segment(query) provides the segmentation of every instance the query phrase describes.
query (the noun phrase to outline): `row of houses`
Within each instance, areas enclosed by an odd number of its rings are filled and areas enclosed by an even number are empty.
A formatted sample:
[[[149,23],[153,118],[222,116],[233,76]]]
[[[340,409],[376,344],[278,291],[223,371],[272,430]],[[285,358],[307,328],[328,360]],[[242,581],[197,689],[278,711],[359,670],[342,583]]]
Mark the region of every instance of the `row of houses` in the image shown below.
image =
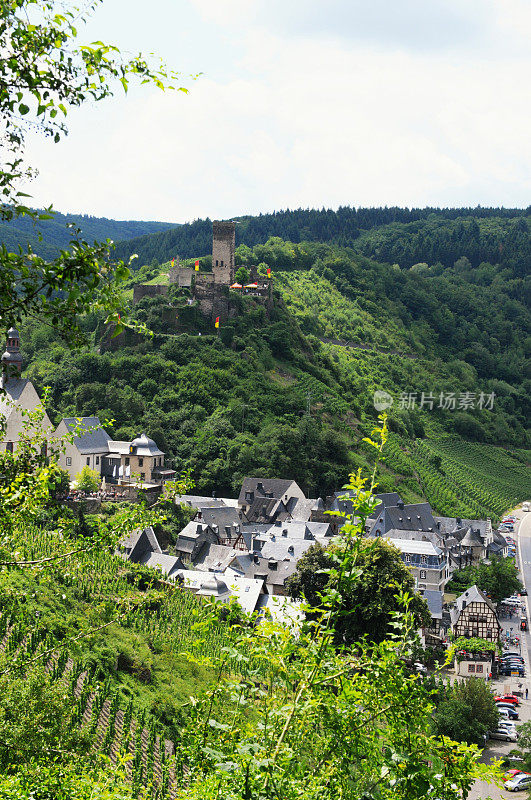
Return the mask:
[[[326,547],[341,528],[353,507],[353,497],[342,490],[327,498],[307,498],[294,480],[244,478],[238,499],[186,495],[176,498],[176,502],[186,505],[193,511],[193,518],[180,532],[172,555],[161,553],[160,548],[150,549],[146,538],[141,550],[128,557],[162,571],[168,580],[183,579],[185,584],[199,593],[226,599],[235,596],[239,603],[245,585],[243,608],[255,612],[266,602],[274,602],[285,610],[292,605],[287,597],[286,583],[297,568],[297,561],[316,543]],[[366,536],[385,538],[399,550],[402,559],[414,577],[416,589],[426,599],[432,618],[431,625],[423,632],[427,644],[439,644],[446,638],[448,629],[455,626],[459,616],[444,606],[444,589],[454,570],[469,563],[503,552],[507,545],[505,539],[493,529],[489,520],[470,520],[434,516],[429,503],[405,504],[396,492],[376,495],[379,503],[366,525]],[[493,627],[489,639],[498,636]],[[499,543],[498,551],[491,546]]]

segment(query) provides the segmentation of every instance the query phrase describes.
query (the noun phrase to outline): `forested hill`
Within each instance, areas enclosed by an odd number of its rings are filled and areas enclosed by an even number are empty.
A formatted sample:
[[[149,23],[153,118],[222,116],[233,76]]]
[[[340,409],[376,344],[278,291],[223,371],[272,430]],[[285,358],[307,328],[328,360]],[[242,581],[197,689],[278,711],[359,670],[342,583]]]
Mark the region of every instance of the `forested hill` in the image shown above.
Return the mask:
[[[45,258],[54,258],[59,250],[67,248],[76,228],[81,229],[81,237],[90,243],[97,241],[105,241],[108,237],[114,241],[125,240],[162,231],[172,226],[166,222],[123,221],[86,215],[64,214],[56,212],[51,219],[34,222],[28,217],[21,217],[8,222],[0,222],[0,242],[10,251],[17,251],[20,246],[25,250],[29,244],[35,253]],[[43,237],[39,239],[39,231]]]
[[[48,327],[29,321],[22,331],[25,373],[40,391],[50,386],[49,416],[55,424],[64,416],[98,416],[113,421],[107,428],[114,438],[128,440],[145,430],[155,439],[176,471],[191,470],[199,494],[235,495],[245,475],[294,478],[311,497],[323,496],[343,485],[347,474],[358,467],[369,468],[361,440],[378,418],[373,395],[378,390],[389,393],[393,401],[389,410],[391,434],[380,491],[398,490],[407,499],[427,498],[440,513],[469,518],[495,517],[529,495],[531,385],[527,371],[531,349],[530,317],[522,301],[531,277],[516,276],[516,264],[524,263],[527,239],[519,233],[513,269],[485,261],[475,268],[464,254],[451,267],[418,262],[409,269],[379,262],[336,244],[283,241],[277,237],[251,248],[241,244],[236,251],[236,264],[272,270],[275,303],[268,312],[250,297],[230,293],[239,315],[224,321],[217,332],[190,299],[189,290],[171,286],[167,294],[144,298],[130,309],[131,316],[155,332],[152,339],[129,338],[109,351],[102,318],[91,316],[86,322],[94,347],[72,354]],[[168,265],[143,265],[131,277],[129,292],[136,282],[168,283]],[[476,225],[515,226],[514,219],[480,219]]]
[[[236,243],[254,247],[274,236],[297,243],[304,241],[327,242],[352,247],[365,255],[407,268],[418,262],[437,263],[449,268],[460,256],[466,256],[474,267],[485,261],[515,267],[519,275],[525,275],[531,263],[529,236],[530,209],[481,208],[410,209],[394,207],[362,208],[341,207],[337,210],[288,210],[251,217],[237,217]],[[148,235],[117,244],[116,254],[125,260],[133,253],[139,254],[138,265],[166,261],[178,255],[182,258],[196,257],[211,251],[211,219],[205,219],[173,227],[160,233]],[[516,251],[521,260],[514,264]]]

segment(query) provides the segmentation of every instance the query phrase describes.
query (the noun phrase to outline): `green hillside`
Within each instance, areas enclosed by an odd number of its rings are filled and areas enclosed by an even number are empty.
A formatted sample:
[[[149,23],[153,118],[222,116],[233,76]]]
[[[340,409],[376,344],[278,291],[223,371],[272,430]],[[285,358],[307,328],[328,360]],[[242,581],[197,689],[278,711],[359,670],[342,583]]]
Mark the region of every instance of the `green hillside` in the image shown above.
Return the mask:
[[[159,442],[178,471],[191,468],[199,492],[235,494],[246,474],[293,477],[310,496],[327,495],[343,483],[347,471],[367,464],[367,453],[358,443],[376,418],[374,391],[381,390],[391,394],[390,425],[397,438],[381,480],[381,489],[397,488],[407,498],[426,496],[440,513],[499,515],[509,505],[530,495],[530,487],[520,461],[514,463],[520,477],[513,488],[483,479],[464,467],[469,459],[485,460],[485,471],[496,472],[497,447],[529,449],[529,380],[526,376],[530,338],[528,314],[521,300],[526,280],[492,264],[493,279],[487,286],[473,267],[406,269],[379,263],[340,246],[311,243],[294,244],[274,238],[264,245],[237,248],[238,263],[268,264],[272,268],[277,302],[269,315],[250,299],[240,299],[241,315],[223,324],[218,337],[194,307],[186,306],[187,291],[172,287],[167,297],[144,298],[131,313],[155,332],[153,338],[142,341],[130,336],[118,351],[70,353],[48,330],[33,324],[23,330],[23,345],[30,375],[39,388],[51,385],[51,414],[56,422],[64,415],[100,415],[113,421],[108,430],[117,438],[128,439],[145,429]],[[462,440],[465,449],[454,457],[443,455],[440,475],[429,466],[433,454],[420,445]],[[86,320],[96,345],[102,332],[99,321]],[[154,283],[159,268],[147,267],[140,272],[140,278]]]
[[[33,222],[29,217],[20,217],[8,222],[0,220],[0,245],[4,245],[9,251],[18,251],[19,246],[26,250],[29,245],[35,253],[46,258],[54,258],[60,249],[67,249],[76,229],[80,229],[80,237],[90,243],[97,241],[104,241],[109,238],[115,241],[132,239],[147,234],[153,234],[172,227],[170,223],[159,222],[121,221],[87,215],[63,214],[55,212],[52,219]]]
[[[462,256],[466,256],[475,268],[483,262],[504,264],[513,269],[515,256],[522,277],[529,271],[529,233],[530,209],[481,208],[363,208],[341,207],[337,211],[329,209],[302,209],[281,211],[252,217],[246,216],[236,217],[236,244],[251,247],[264,244],[273,236],[296,243],[307,242],[325,242],[356,248],[361,254],[409,268],[420,261],[450,267]],[[116,251],[119,257],[126,259],[135,252],[139,256],[138,265],[150,264],[155,258],[160,264],[178,255],[182,258],[194,258],[211,252],[211,219],[202,219],[154,234],[142,236],[127,242],[119,242]]]

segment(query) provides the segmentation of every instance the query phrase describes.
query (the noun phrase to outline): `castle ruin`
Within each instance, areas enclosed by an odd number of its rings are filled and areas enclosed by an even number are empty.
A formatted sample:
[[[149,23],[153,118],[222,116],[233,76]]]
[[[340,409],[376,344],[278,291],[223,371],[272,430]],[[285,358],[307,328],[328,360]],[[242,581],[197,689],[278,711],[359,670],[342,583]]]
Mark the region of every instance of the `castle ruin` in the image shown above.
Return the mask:
[[[203,315],[214,321],[218,317],[223,321],[236,314],[236,308],[232,302],[228,290],[234,286],[235,272],[235,223],[231,221],[213,221],[212,256],[212,272],[201,272],[189,267],[180,267],[178,256],[168,273],[169,285],[143,284],[134,286],[133,295],[133,304],[138,303],[144,296],[153,297],[167,294],[170,285],[177,285],[181,288],[189,288]],[[263,304],[269,305],[271,300],[271,280],[262,276],[258,276],[255,268],[250,267],[250,284],[237,290]]]

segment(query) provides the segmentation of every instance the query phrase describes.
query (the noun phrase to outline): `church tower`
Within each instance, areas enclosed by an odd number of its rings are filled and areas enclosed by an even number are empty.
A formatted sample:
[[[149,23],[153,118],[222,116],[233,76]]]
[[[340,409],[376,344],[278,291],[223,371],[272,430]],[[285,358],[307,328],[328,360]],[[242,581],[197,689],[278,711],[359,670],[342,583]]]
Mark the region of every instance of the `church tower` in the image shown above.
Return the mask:
[[[7,334],[7,338],[6,349],[1,358],[2,366],[2,384],[4,385],[11,379],[15,379],[19,378],[22,370],[22,357],[20,351],[20,335],[17,329],[11,327]]]
[[[212,269],[215,283],[229,286],[234,282],[235,234],[235,223],[231,221],[227,222],[223,221],[213,221],[213,239],[212,262]]]

